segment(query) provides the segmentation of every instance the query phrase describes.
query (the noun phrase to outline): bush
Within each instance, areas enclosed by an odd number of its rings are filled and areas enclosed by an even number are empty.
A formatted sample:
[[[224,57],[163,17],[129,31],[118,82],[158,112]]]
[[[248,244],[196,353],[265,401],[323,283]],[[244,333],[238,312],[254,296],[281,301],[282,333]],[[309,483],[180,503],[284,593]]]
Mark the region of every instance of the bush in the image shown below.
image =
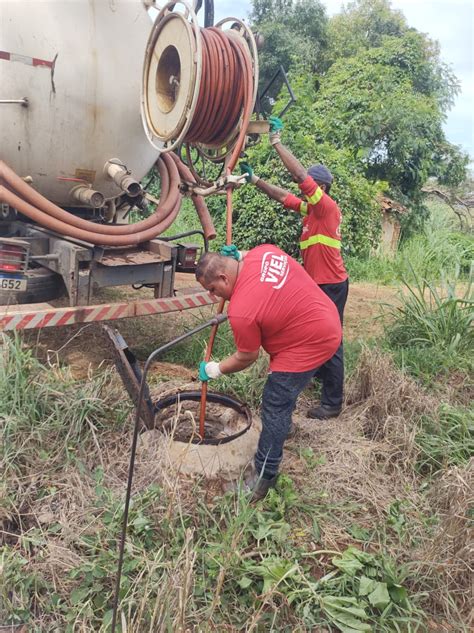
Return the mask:
[[[471,284],[469,284],[461,298],[456,297],[456,285],[452,283],[445,283],[444,291],[438,291],[433,285],[422,278],[412,269],[414,283],[404,280],[404,285],[408,293],[401,295],[402,305],[392,309],[391,314],[395,317],[395,321],[387,329],[389,340],[394,347],[437,347],[449,351],[458,351],[463,354],[469,354],[474,351],[474,332],[472,328],[474,300],[471,295]]]
[[[377,244],[380,232],[380,212],[376,201],[378,193],[386,187],[386,183],[370,182],[365,178],[362,161],[348,149],[338,149],[327,143],[318,143],[314,134],[314,116],[312,109],[315,96],[315,86],[305,75],[292,76],[292,86],[296,94],[297,100],[285,115],[283,141],[305,167],[323,161],[335,176],[331,194],[339,205],[343,215],[343,251],[345,255],[367,256],[372,248]],[[287,211],[279,204],[271,200],[253,186],[245,185],[234,193],[233,240],[240,248],[247,249],[266,242],[273,243],[294,256],[298,254],[298,245],[301,229],[299,215]],[[265,137],[257,145],[247,148],[245,160],[251,164],[256,174],[271,183],[298,194],[298,189],[276,153]],[[219,228],[220,239],[224,240],[225,201],[220,197],[207,201],[214,219]],[[274,105],[274,111],[278,113],[281,103]]]
[[[458,466],[466,466],[474,453],[474,424],[471,411],[461,408],[455,408],[448,405],[442,405],[436,417],[423,416],[417,433],[416,442],[420,450],[420,456],[418,460],[418,467],[423,472],[433,472]]]

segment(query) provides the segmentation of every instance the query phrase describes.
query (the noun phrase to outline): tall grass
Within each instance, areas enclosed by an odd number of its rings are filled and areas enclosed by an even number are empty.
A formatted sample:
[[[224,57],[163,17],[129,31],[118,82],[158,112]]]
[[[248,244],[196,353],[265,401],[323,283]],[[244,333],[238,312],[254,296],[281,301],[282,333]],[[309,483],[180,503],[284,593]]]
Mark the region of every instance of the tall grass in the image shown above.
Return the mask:
[[[0,367],[0,420],[2,439],[0,446],[0,469],[6,483],[3,491],[7,502],[2,509],[7,513],[27,500],[28,481],[24,479],[27,472],[38,470],[45,479],[56,471],[63,469],[67,463],[86,452],[91,442],[96,441],[97,433],[107,424],[112,427],[122,424],[129,409],[127,406],[116,407],[116,391],[110,386],[110,375],[106,372],[93,381],[75,381],[67,371],[54,367],[47,369],[38,362],[31,350],[23,346],[18,336],[10,337],[2,335],[0,339],[1,362]]]
[[[428,615],[422,610],[424,585],[413,570],[407,531],[391,529],[394,511],[386,515],[383,509],[396,479],[393,460],[381,460],[381,442],[374,443],[377,459],[365,459],[373,447],[354,430],[354,444],[350,443],[349,426],[342,431],[353,464],[364,463],[339,498],[331,486],[335,478],[345,481],[348,463],[337,463],[336,435],[307,432],[300,447],[290,443],[287,451],[294,468],[293,480],[284,475],[265,501],[252,506],[246,493],[216,495],[216,482],[204,485],[167,469],[159,454],[138,454],[120,598],[120,632],[202,631],[379,631],[422,631]],[[18,340],[5,338],[0,377],[0,415],[5,438],[2,456],[4,485],[0,525],[2,532],[0,599],[0,624],[27,624],[31,633],[105,633],[110,630],[111,600],[117,561],[117,540],[120,532],[131,429],[122,423],[128,408],[107,379],[97,377],[87,382],[73,381],[66,371],[42,366]],[[404,521],[420,535],[425,531],[421,507],[393,503],[400,526]],[[456,462],[442,463],[442,454],[449,444],[429,443],[425,437],[424,450],[434,460],[420,470],[431,472],[433,465],[464,464],[464,452]],[[447,429],[445,442],[465,442],[465,425]],[[383,500],[377,501],[374,491],[384,477],[389,484]],[[366,415],[366,403],[362,402],[360,411],[351,419],[356,427],[358,416]],[[409,473],[404,483],[410,488],[417,473]],[[433,441],[439,429],[424,428]],[[222,352],[228,342],[223,331]]]
[[[389,306],[386,311],[385,338],[389,348],[394,352],[399,364],[415,375],[429,383],[438,377],[451,371],[460,372],[465,375],[465,383],[471,382],[474,356],[474,298],[472,292],[472,277],[466,282],[460,282],[458,277],[451,280],[446,279],[435,285],[419,275],[414,268],[410,268],[410,279],[403,278],[398,304]]]
[[[432,473],[455,466],[466,466],[474,454],[474,418],[470,409],[464,408],[457,408],[447,405],[442,405],[437,416],[423,416],[418,431],[416,441],[420,451],[418,466],[422,472]]]
[[[410,279],[403,278],[402,281],[405,292],[401,294],[401,305],[392,308],[390,313],[394,321],[386,328],[389,341],[394,347],[435,347],[443,350],[449,355],[456,353],[469,355],[474,352],[474,330],[472,326],[474,318],[474,298],[472,292],[472,277],[468,282],[460,297],[456,287],[459,278],[452,281],[445,279],[440,289],[420,275],[410,266]]]
[[[421,232],[402,242],[393,257],[389,257],[382,255],[375,255],[365,260],[347,258],[346,263],[352,281],[365,281],[386,284],[396,282],[401,280],[414,281],[416,277],[421,277],[435,283],[441,280],[442,273],[452,276],[457,271],[461,278],[465,278],[469,276],[474,260],[474,235],[466,233],[461,233],[456,227],[452,217],[452,212],[448,213],[444,205],[430,203],[430,215]]]

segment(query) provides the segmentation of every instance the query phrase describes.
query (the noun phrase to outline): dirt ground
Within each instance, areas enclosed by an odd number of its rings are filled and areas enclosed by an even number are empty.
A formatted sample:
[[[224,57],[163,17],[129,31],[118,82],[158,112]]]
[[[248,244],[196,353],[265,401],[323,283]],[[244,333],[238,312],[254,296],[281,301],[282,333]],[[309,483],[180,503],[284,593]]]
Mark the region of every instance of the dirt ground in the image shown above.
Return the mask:
[[[110,367],[114,362],[112,347],[99,322],[90,324],[48,328],[23,333],[24,340],[35,349],[36,353],[41,360],[51,364],[59,362],[68,365],[76,378],[85,378],[100,368]],[[152,349],[193,327],[209,317],[213,308],[204,309],[116,321],[109,324],[119,330],[131,350],[140,358],[145,358]],[[344,335],[346,340],[368,339],[378,336],[382,330],[380,316],[383,304],[396,302],[396,287],[366,283],[353,283],[350,287],[348,301],[345,311]],[[155,365],[154,372],[190,380],[194,376],[191,369],[167,363],[160,363]],[[188,275],[178,275],[177,288],[190,285]],[[137,291],[132,291],[133,295],[129,293],[130,298],[137,299]],[[121,301],[125,297],[121,293]]]

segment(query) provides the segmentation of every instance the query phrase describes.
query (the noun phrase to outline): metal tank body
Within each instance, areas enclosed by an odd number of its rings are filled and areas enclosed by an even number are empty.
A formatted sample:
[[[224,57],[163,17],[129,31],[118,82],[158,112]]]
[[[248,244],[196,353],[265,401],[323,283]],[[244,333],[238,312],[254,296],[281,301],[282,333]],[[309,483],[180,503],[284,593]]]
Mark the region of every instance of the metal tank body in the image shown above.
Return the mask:
[[[72,188],[85,181],[108,198],[117,196],[122,192],[103,171],[107,160],[119,158],[139,181],[156,161],[158,153],[148,142],[142,125],[140,113],[140,91],[145,48],[152,24],[143,2],[136,0],[50,0],[41,1],[0,0],[0,101],[27,99],[27,106],[16,103],[0,103],[0,157],[22,177],[31,177],[33,187],[60,206],[77,206],[70,194]]]

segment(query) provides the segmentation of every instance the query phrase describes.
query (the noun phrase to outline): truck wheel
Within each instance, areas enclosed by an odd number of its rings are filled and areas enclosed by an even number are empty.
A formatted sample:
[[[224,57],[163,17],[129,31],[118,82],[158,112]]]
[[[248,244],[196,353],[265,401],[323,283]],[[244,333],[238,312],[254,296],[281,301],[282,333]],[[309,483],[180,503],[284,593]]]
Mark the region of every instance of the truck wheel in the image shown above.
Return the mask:
[[[60,297],[64,295],[66,291],[62,276],[44,267],[30,268],[26,273],[27,279],[27,287],[26,291],[20,292],[14,292],[0,289],[0,305],[11,305],[46,302]]]

